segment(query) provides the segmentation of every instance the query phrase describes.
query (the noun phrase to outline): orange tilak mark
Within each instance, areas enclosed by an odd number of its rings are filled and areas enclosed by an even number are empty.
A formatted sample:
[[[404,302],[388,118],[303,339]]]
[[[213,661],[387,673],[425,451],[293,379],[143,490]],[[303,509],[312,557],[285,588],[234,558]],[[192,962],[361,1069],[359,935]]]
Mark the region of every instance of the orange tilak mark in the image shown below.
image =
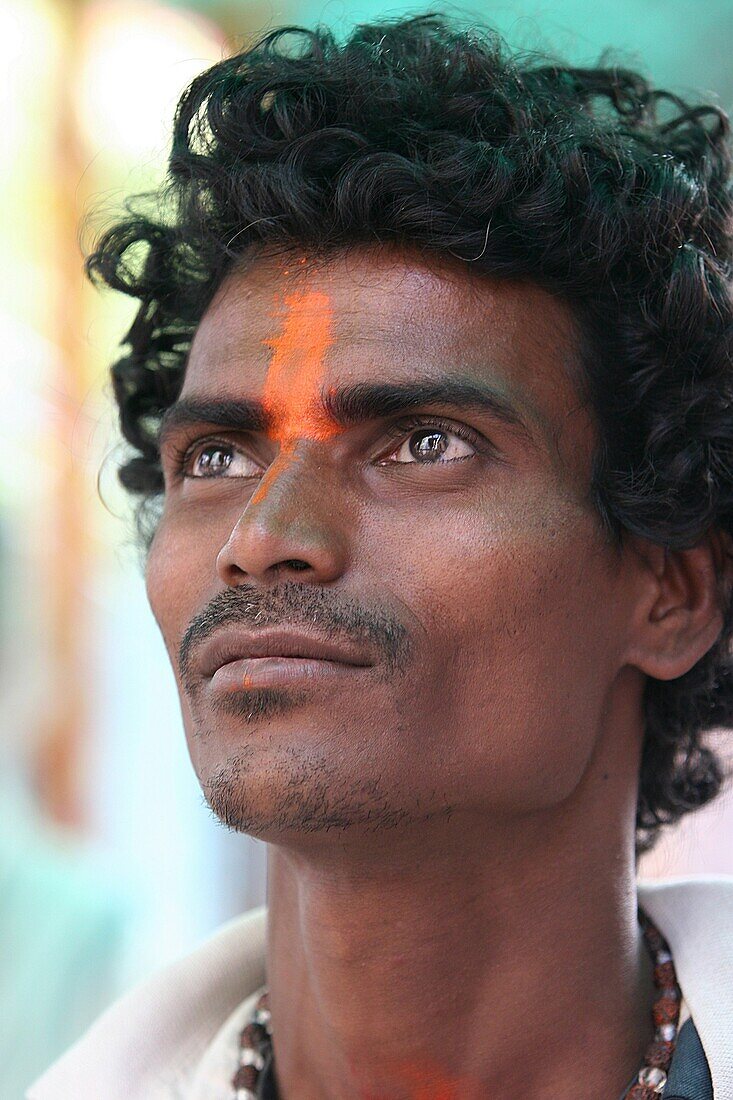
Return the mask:
[[[333,317],[329,296],[322,292],[298,290],[285,296],[286,315],[284,327],[278,336],[267,338],[262,342],[273,350],[264,385],[262,402],[274,425],[268,434],[281,442],[281,456],[286,455],[294,462],[296,442],[300,439],[327,440],[340,430],[320,407],[320,392],[325,370],[325,355],[333,340]],[[268,490],[268,480],[266,476],[250,500],[256,504],[264,498]]]
[[[289,441],[302,437],[321,440],[330,438],[338,429],[319,407],[318,399],[325,371],[325,355],[333,340],[332,311],[328,294],[314,291],[296,291],[284,297],[288,313],[281,335],[262,341],[274,351],[268,370],[263,393],[263,405],[275,421],[274,435]]]

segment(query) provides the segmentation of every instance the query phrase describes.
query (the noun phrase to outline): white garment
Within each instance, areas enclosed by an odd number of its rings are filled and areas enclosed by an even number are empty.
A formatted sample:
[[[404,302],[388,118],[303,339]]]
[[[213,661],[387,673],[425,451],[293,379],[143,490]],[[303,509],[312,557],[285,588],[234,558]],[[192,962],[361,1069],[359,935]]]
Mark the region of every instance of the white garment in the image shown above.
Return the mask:
[[[263,906],[225,924],[199,948],[139,985],[113,1004],[78,1042],[25,1093],[28,1100],[231,1100],[229,1082],[237,1063],[237,1038],[265,982],[266,914]],[[637,881],[638,900],[670,945],[680,986],[710,1066],[715,1100],[733,1099],[733,876],[708,875]]]

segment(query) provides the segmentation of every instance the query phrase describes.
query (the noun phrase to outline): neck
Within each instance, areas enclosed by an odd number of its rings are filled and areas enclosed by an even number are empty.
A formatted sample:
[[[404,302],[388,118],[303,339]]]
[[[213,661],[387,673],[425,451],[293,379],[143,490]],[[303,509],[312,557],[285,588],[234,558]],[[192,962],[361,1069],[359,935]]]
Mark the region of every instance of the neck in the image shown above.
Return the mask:
[[[368,847],[329,844],[307,853],[270,847],[267,969],[278,1080],[283,1100],[338,1100],[346,1096],[367,1100],[507,1100],[521,1095],[543,1100],[582,1094],[617,1098],[640,1065],[652,1035],[653,969],[638,922],[633,837],[611,823],[584,837],[575,816],[563,806],[552,813],[512,820],[501,827],[463,814],[421,826],[415,835],[382,835]]]

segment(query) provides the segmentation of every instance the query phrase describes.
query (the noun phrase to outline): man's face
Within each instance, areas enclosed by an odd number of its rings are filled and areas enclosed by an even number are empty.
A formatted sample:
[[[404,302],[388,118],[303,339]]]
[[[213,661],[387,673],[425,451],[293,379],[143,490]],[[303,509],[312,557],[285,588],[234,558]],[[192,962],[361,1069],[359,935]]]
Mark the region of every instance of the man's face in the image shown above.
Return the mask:
[[[190,756],[211,808],[228,824],[273,842],[304,843],[336,829],[345,840],[471,812],[497,817],[541,810],[565,800],[580,781],[601,731],[607,694],[621,665],[626,611],[618,556],[605,542],[589,497],[594,431],[574,385],[576,335],[568,307],[534,285],[473,279],[463,268],[428,266],[417,257],[365,250],[311,268],[305,261],[263,258],[227,279],[203,318],[190,351],[181,401],[246,403],[249,420],[227,420],[210,408],[199,422],[171,417],[160,448],[166,484],[164,510],[148,559],[146,588],[176,674]],[[204,671],[206,648],[223,628],[241,631],[268,653],[214,674]],[[303,636],[332,648],[328,660],[296,660]],[[176,452],[189,452],[182,471],[176,468]],[[282,636],[296,640],[282,660]]]

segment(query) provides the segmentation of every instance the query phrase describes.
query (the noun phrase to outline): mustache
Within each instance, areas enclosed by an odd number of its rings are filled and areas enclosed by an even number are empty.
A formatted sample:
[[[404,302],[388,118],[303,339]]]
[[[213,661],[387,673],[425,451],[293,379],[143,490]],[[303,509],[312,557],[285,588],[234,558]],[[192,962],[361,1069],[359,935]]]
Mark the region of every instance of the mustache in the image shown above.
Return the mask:
[[[326,635],[334,635],[361,645],[366,644],[380,655],[383,660],[385,675],[390,676],[403,670],[409,661],[410,639],[404,624],[384,608],[366,607],[323,588],[290,581],[264,589],[245,584],[226,589],[216,594],[208,606],[191,621],[183,636],[179,647],[178,660],[181,679],[185,685],[192,682],[192,657],[197,647],[221,627],[233,623],[249,626],[314,626]]]

